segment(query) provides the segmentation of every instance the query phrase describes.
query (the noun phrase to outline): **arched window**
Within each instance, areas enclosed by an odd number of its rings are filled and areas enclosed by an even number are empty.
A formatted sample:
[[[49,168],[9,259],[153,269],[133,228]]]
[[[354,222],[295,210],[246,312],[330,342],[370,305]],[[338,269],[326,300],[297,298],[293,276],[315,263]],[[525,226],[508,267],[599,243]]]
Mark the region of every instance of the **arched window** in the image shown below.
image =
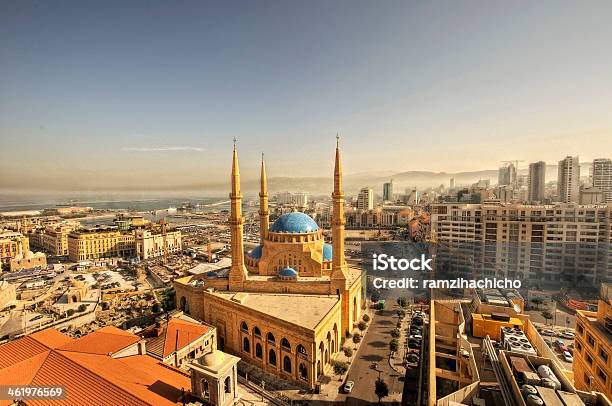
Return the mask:
[[[274,344],[275,342],[275,338],[274,336],[270,331],[267,335],[267,340],[268,342]]]
[[[207,399],[210,395],[209,390],[209,384],[207,380],[206,379],[202,379],[201,382],[201,392],[203,397]]]
[[[283,337],[281,341],[281,347],[286,350],[291,351],[291,346],[288,340],[289,339],[287,339]]]
[[[297,349],[298,354],[299,354],[307,356],[307,352],[304,346],[300,344],[298,344]]]
[[[253,329],[253,334],[257,337],[261,337],[261,332],[260,330],[256,325]]]
[[[288,373],[291,373],[292,366],[291,364],[291,360],[289,356],[285,356],[283,360],[283,370]]]
[[[274,350],[270,348],[268,360],[269,364],[274,365],[275,367],[276,363],[276,354]]]
[[[256,343],[255,352],[255,356],[258,358],[262,359],[263,357],[262,347],[260,343]]]
[[[307,367],[303,364],[305,363],[300,363],[299,366],[298,371],[299,369],[299,378],[304,380],[308,380],[308,372]]]
[[[241,331],[249,333],[248,332],[248,326],[246,322],[242,321],[241,324]]]
[[[231,379],[229,375],[228,378],[227,376],[224,383],[225,389],[225,393],[231,393],[232,391]]]
[[[243,342],[243,351],[246,352],[250,352],[250,343],[248,338],[246,337],[244,337]]]

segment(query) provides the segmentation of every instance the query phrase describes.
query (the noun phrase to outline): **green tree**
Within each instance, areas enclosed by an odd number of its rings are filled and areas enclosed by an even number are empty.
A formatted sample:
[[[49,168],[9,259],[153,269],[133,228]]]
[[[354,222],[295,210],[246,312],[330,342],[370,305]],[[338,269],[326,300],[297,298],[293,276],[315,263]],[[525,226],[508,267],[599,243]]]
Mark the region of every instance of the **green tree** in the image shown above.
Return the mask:
[[[398,297],[397,299],[397,303],[400,307],[405,308],[407,306],[408,302],[406,298],[404,297]]]
[[[344,355],[349,358],[353,355],[353,350],[349,347],[347,347],[343,349]]]
[[[378,378],[375,383],[375,393],[378,399],[378,403],[380,404],[383,398],[387,397],[389,394],[389,390],[388,386],[386,382],[380,378]]]
[[[548,324],[548,321],[553,319],[554,315],[551,312],[547,311],[543,311],[541,314],[545,319]]]
[[[353,342],[356,344],[360,342],[362,337],[361,336],[359,333],[355,333],[353,336]]]
[[[399,343],[397,339],[395,338],[393,338],[389,343],[389,347],[391,352],[394,353],[398,351],[399,347]]]
[[[394,338],[399,338],[400,334],[400,330],[398,329],[394,329],[393,331],[392,329],[391,336]]]
[[[348,369],[348,365],[346,362],[334,360],[333,363],[334,374],[340,375],[344,374]]]
[[[364,314],[362,318],[364,320],[362,321],[369,322],[370,320],[370,316],[368,314]]]
[[[360,321],[358,324],[358,326],[359,330],[363,331],[367,328],[367,324],[363,321]]]
[[[380,300],[380,292],[378,290],[374,290],[371,294],[371,300],[374,302],[378,302],[376,301]]]
[[[543,302],[542,298],[537,297],[531,300],[531,302],[535,304],[537,309],[539,310],[541,304],[542,306]]]

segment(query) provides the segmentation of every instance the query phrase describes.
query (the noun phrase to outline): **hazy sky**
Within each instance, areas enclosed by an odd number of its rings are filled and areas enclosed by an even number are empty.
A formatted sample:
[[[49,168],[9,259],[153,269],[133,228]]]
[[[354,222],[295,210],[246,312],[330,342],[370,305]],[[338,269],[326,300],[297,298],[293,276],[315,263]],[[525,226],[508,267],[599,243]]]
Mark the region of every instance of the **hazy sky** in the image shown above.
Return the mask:
[[[545,1],[529,2],[487,1],[221,1],[217,2],[165,1],[0,1],[0,188],[81,188],[200,184],[229,180],[232,137],[237,137],[243,176],[255,176],[261,150],[266,153],[270,176],[331,176],[335,132],[341,132],[346,172],[422,170],[459,171],[495,168],[505,159],[555,162],[567,154],[580,155],[581,160],[612,156],[612,1]]]

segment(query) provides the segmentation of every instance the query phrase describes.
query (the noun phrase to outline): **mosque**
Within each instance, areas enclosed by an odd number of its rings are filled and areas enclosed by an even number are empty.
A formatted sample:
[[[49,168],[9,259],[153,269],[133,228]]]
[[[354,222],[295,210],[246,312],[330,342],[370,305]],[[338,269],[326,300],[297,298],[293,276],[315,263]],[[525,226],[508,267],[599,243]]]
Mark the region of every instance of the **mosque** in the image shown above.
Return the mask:
[[[180,278],[174,281],[177,306],[190,315],[217,327],[218,348],[242,358],[246,362],[266,372],[313,389],[319,378],[329,371],[333,357],[341,350],[341,340],[347,331],[351,333],[362,316],[365,305],[365,271],[347,266],[344,254],[344,199],[340,151],[338,142],[336,148],[334,176],[332,235],[331,244],[325,242],[323,232],[311,217],[301,212],[283,214],[270,226],[269,222],[268,193],[265,163],[262,157],[259,200],[260,244],[248,253],[244,252],[243,233],[242,199],[237,149],[234,143],[231,179],[231,212],[229,220],[231,231],[231,266],[217,272]]]

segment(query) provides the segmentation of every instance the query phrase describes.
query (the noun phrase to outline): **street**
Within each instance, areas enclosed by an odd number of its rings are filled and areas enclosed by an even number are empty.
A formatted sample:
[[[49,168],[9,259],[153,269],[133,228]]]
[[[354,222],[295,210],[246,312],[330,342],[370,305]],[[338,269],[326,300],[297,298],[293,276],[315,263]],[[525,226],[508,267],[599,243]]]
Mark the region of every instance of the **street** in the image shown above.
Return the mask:
[[[389,387],[389,397],[383,399],[383,404],[392,400],[400,402],[403,386],[404,377],[400,375],[391,368],[388,361],[389,355],[389,342],[392,338],[390,333],[394,329],[397,322],[397,317],[394,310],[375,311],[371,325],[350,367],[347,379],[356,382],[351,395],[340,394],[336,400],[351,405],[361,405],[377,403],[378,399],[374,392],[375,382],[379,374]],[[377,371],[372,368],[372,363],[377,363]],[[387,303],[390,308],[391,303]]]

